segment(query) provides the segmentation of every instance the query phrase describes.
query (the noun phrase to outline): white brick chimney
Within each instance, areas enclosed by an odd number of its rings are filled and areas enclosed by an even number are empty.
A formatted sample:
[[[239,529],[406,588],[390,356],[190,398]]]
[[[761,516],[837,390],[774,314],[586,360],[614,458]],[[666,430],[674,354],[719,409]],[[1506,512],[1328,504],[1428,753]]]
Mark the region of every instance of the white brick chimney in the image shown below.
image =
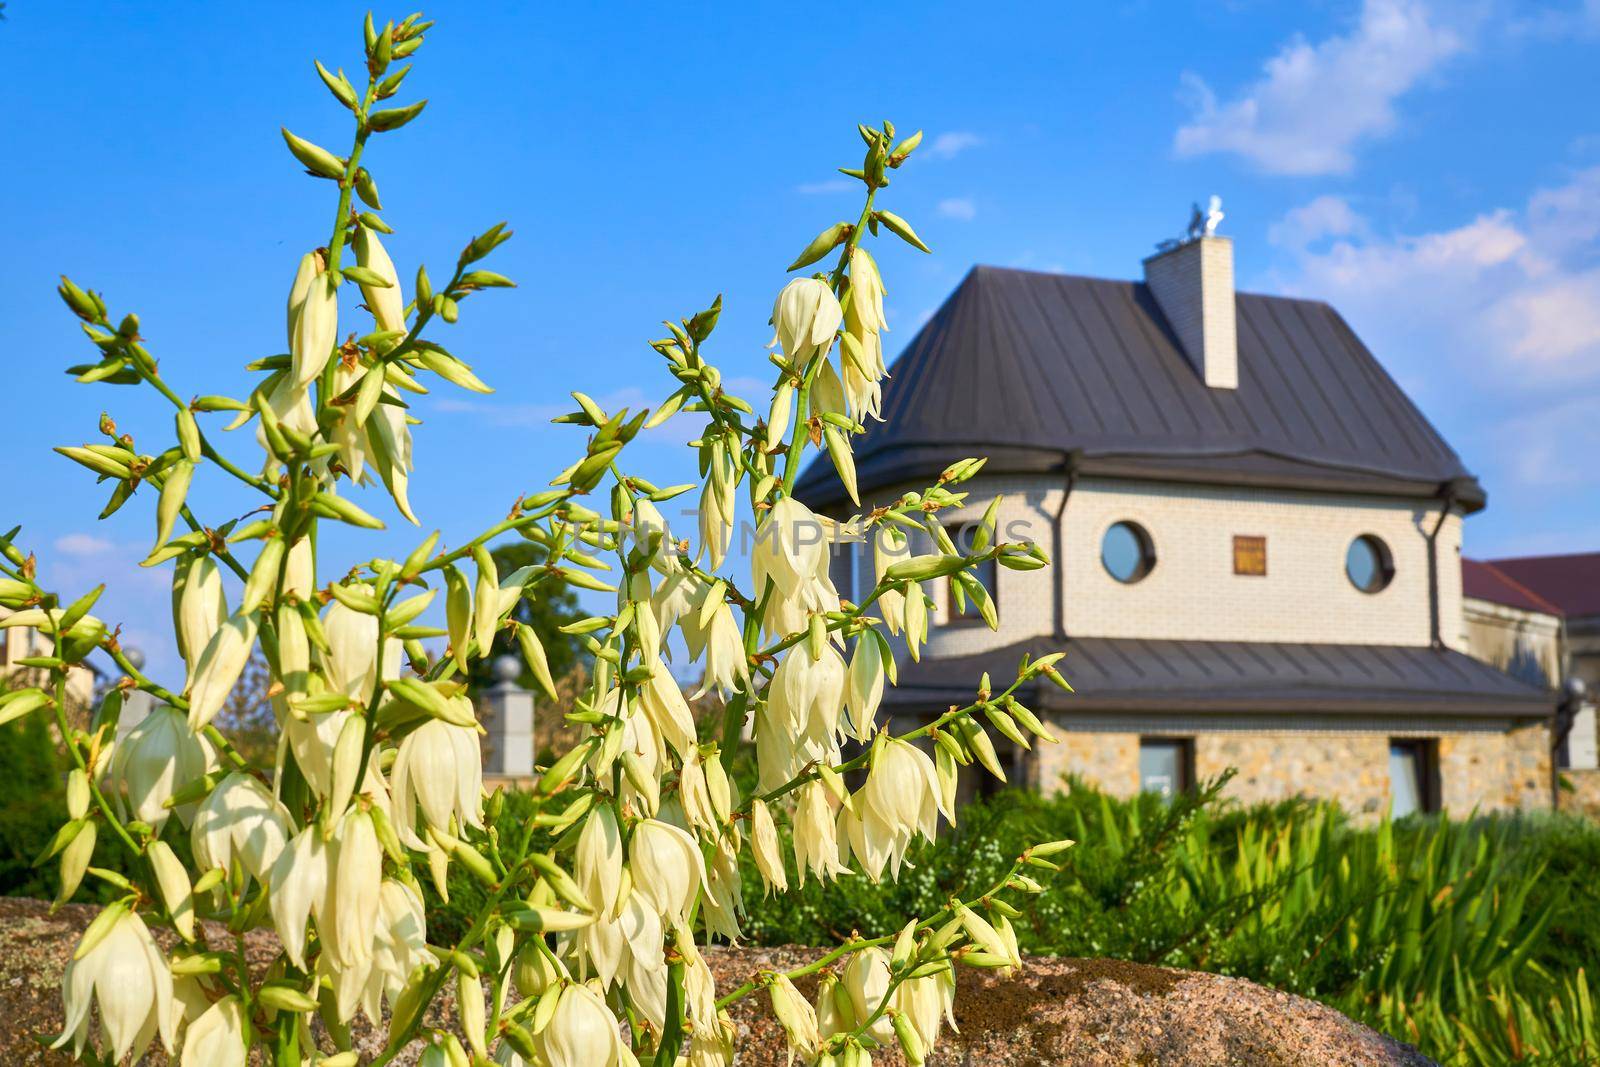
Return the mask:
[[[1235,298],[1232,244],[1228,238],[1209,234],[1191,238],[1143,261],[1146,282],[1177,337],[1185,354],[1209,388],[1237,389],[1238,381]]]

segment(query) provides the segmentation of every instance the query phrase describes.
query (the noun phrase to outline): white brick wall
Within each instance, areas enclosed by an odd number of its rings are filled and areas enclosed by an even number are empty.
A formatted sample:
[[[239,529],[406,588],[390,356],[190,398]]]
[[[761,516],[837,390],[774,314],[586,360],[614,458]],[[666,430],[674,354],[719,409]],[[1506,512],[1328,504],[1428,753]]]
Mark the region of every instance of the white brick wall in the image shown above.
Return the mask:
[[[999,569],[996,596],[1001,625],[999,633],[971,624],[943,625],[944,591],[930,589],[941,608],[927,654],[938,656],[962,655],[999,647],[1054,629],[1051,580],[1064,581],[1065,621],[1069,635],[1139,638],[1426,645],[1430,638],[1426,533],[1437,519],[1439,501],[1080,479],[1065,510],[1063,557],[1048,569],[1029,573]],[[972,505],[946,522],[952,529],[963,519],[975,520],[995,493],[1005,494],[1000,523],[1003,538],[1036,540],[1051,551],[1051,523],[1064,486],[1061,478],[999,476],[966,483]],[[1140,523],[1152,536],[1157,564],[1145,579],[1127,586],[1111,578],[1100,562],[1100,542],[1107,527],[1122,519]],[[1444,641],[1461,649],[1460,516],[1451,515],[1439,535],[1440,608]],[[1344,574],[1345,552],[1360,534],[1377,534],[1388,546],[1396,566],[1394,579],[1385,590],[1371,595],[1355,589]],[[1232,537],[1236,534],[1267,538],[1267,576],[1233,575]]]

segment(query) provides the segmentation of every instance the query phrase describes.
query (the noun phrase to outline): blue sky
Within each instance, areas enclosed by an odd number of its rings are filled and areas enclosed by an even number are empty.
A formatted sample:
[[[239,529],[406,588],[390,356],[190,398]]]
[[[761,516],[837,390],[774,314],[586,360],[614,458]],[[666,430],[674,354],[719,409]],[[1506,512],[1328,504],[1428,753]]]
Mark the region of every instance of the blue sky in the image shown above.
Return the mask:
[[[693,312],[721,290],[728,306],[713,351],[737,391],[764,394],[766,318],[789,259],[819,228],[857,213],[856,195],[831,169],[859,161],[858,120],[927,130],[925,146],[884,197],[935,247],[930,257],[882,244],[895,352],[974,262],[1132,278],[1155,241],[1181,229],[1191,200],[1222,194],[1242,287],[1326,298],[1342,311],[1489,488],[1491,507],[1468,522],[1467,552],[1480,555],[1600,549],[1600,267],[1599,6],[1359,0],[1307,4],[1238,0],[1222,4],[559,5],[445,4],[401,99],[432,98],[422,119],[369,151],[404,277],[421,258],[442,274],[467,236],[503,218],[518,232],[492,263],[522,287],[471,301],[445,341],[499,391],[482,398],[441,389],[420,401],[414,503],[424,523],[459,543],[567,463],[581,435],[547,423],[573,387],[612,403],[654,404],[669,390],[647,341],[661,318]],[[0,311],[8,376],[0,486],[51,580],[69,588],[111,582],[104,608],[164,666],[165,574],[137,570],[154,530],[148,502],[96,523],[104,492],[49,446],[90,440],[103,408],[153,452],[167,443],[171,410],[134,391],[76,385],[60,372],[88,347],[51,291],[58,272],[103,291],[116,311],[137,310],[164,372],[182,394],[247,391],[246,360],[282,351],[282,304],[299,253],[328,239],[331,186],[300,176],[277,134],[280,123],[343,152],[349,129],[309,63],[358,68],[360,4],[276,3],[269,18],[250,5],[11,1],[0,29],[0,136],[9,157],[0,172]],[[693,477],[686,432],[669,429],[636,452],[635,470],[666,482]],[[201,514],[216,521],[250,502],[213,477],[194,491]],[[383,544],[402,554],[419,536],[399,523]],[[252,438],[241,436],[233,454],[254,461]]]

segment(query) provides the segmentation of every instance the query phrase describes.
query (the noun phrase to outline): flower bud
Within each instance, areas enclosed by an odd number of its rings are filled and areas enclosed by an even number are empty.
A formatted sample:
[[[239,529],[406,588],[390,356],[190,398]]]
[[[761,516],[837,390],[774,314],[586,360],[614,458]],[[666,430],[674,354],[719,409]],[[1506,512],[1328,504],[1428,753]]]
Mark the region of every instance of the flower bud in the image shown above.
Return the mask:
[[[200,656],[188,691],[190,728],[197,730],[207,724],[222,708],[250,657],[257,636],[258,616],[253,614],[236,613],[217,629]]]
[[[311,280],[298,307],[290,309],[292,321],[290,344],[291,363],[290,380],[297,386],[306,386],[317,378],[325,367],[337,340],[338,324],[338,311],[335,279],[325,272],[320,272]]]
[[[160,891],[162,902],[171,916],[178,931],[186,940],[193,941],[195,936],[195,918],[192,903],[192,888],[187,872],[167,842],[157,840],[148,847],[147,854]]]
[[[221,576],[214,557],[203,555],[195,558],[182,557],[175,571],[173,598],[175,634],[180,654],[188,665],[187,684],[192,684],[195,669],[208,641],[218,631],[228,614]]]
[[[401,292],[396,268],[375,232],[364,226],[357,226],[353,243],[358,265],[371,271],[388,283],[387,287],[363,283],[361,289],[365,303],[373,315],[380,330],[402,332],[406,330],[404,311],[405,302]]]

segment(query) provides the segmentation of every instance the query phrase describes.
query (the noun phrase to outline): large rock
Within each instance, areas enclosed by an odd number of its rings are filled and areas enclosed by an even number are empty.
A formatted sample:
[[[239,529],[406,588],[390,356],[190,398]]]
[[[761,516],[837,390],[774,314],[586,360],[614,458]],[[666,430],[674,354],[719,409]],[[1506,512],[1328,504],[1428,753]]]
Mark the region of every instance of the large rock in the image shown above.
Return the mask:
[[[1413,1049],[1354,1022],[1325,1006],[1237,979],[1106,960],[1035,958],[1014,978],[963,969],[956,1010],[960,1034],[948,1034],[929,1065],[1158,1065],[1162,1067],[1320,1065],[1344,1067],[1431,1064]],[[69,906],[52,916],[41,901],[0,899],[0,1064],[66,1064],[69,1058],[45,1051],[36,1038],[60,1030],[60,975],[78,934],[95,912],[91,907]],[[782,1035],[768,1011],[764,993],[744,1000],[734,1014],[740,1031],[740,1064],[750,1067],[779,1067],[787,1062]],[[708,950],[707,957],[722,989],[730,989],[765,969],[789,970],[817,956],[811,949]],[[277,949],[269,932],[251,934],[251,957],[263,962]],[[436,1021],[449,1026],[454,1012],[442,1004]],[[362,1048],[376,1050],[376,1035],[362,1033]],[[901,1064],[899,1055],[880,1054],[877,1063]],[[809,995],[816,980],[804,978],[796,984]],[[414,1055],[396,1062],[415,1063]]]

